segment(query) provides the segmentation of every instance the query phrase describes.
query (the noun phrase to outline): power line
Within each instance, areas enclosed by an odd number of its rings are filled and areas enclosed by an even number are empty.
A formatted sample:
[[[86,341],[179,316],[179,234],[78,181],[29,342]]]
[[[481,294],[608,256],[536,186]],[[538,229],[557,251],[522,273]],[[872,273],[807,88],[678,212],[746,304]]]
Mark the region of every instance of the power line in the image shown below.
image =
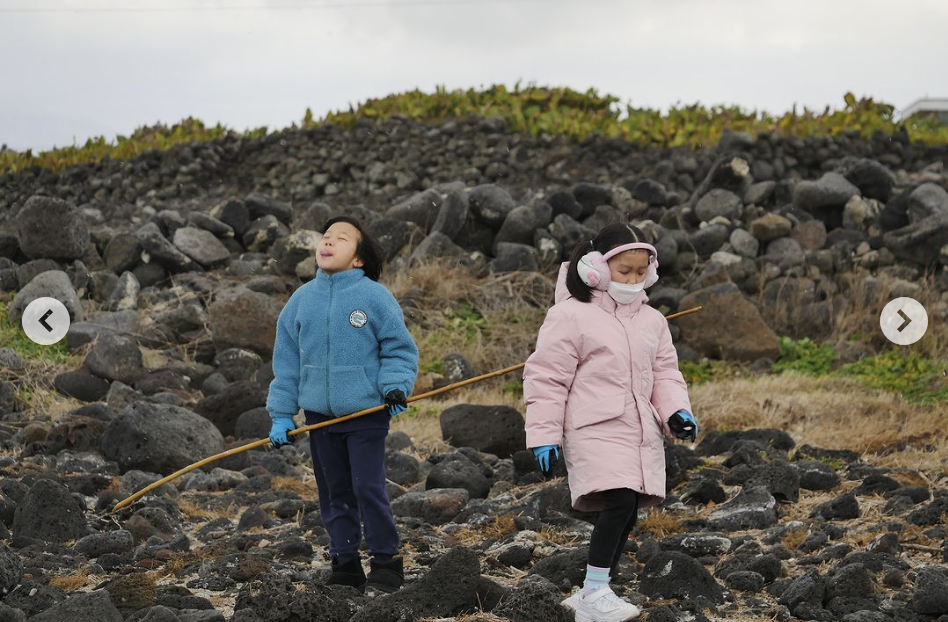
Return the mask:
[[[401,2],[370,1],[337,2],[317,4],[257,5],[233,5],[198,7],[94,7],[87,8],[44,7],[26,7],[0,8],[0,13],[163,13],[210,12],[265,11],[274,10],[314,10],[385,7],[396,8],[410,6],[435,6],[439,7],[478,4],[516,4],[558,1],[567,2],[572,0],[405,0]]]

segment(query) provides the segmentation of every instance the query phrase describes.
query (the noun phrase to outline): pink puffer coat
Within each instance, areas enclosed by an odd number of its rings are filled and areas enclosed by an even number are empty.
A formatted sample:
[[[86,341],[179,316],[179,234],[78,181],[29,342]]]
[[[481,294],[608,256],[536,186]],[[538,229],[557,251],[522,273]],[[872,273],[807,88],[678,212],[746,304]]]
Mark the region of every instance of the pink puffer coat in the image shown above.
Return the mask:
[[[629,304],[619,304],[606,292],[594,291],[590,304],[572,298],[565,287],[565,263],[560,271],[555,300],[539,332],[536,349],[526,363],[523,377],[526,408],[526,441],[529,448],[547,445],[561,445],[566,462],[573,507],[586,512],[603,508],[597,492],[617,488],[630,488],[640,493],[640,508],[658,504],[665,496],[665,464],[662,434],[673,438],[666,420],[680,408],[693,413],[667,322],[661,312],[645,304],[648,299],[644,292]]]

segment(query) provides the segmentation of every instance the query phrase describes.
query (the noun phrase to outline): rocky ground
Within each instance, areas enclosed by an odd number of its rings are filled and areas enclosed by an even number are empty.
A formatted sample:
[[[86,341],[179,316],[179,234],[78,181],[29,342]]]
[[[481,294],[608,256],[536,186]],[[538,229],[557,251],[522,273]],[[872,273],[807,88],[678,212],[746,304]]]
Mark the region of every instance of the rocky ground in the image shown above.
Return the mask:
[[[115,444],[121,454],[107,461],[90,441],[52,455],[3,460],[2,499],[5,544],[0,547],[0,620],[375,621],[427,619],[541,621],[571,619],[556,603],[582,582],[591,518],[571,512],[566,479],[542,480],[524,446],[518,411],[507,407],[455,406],[440,418],[445,436],[474,444],[430,454],[401,432],[390,435],[387,460],[390,490],[406,557],[406,587],[396,595],[367,599],[350,588],[325,588],[327,535],[321,524],[305,443],[275,451],[244,453],[206,472],[190,474],[114,515],[107,508],[167,470],[204,454],[202,446],[175,455],[172,425],[192,427],[200,416],[179,407],[139,402],[118,413],[104,405],[91,405],[64,418],[74,438],[100,421],[105,430],[101,445]],[[872,467],[854,452],[796,445],[788,434],[775,430],[710,433],[695,447],[667,447],[669,497],[662,510],[646,513],[626,548],[615,590],[643,607],[648,620],[738,619],[881,621],[932,620],[948,615],[948,532],[943,524],[948,507],[948,473]],[[136,451],[131,436],[146,444]]]
[[[667,312],[703,304],[703,312],[671,326],[681,360],[726,359],[766,374],[780,354],[778,334],[829,341],[843,360],[855,360],[886,343],[878,337],[845,341],[847,329],[877,334],[879,302],[907,294],[927,304],[936,357],[948,308],[948,150],[908,144],[903,136],[804,140],[728,134],[720,145],[700,151],[647,149],[593,138],[580,145],[513,134],[497,121],[472,119],[430,127],[399,120],[280,133],[255,142],[233,138],[59,172],[29,171],[0,178],[0,299],[14,327],[28,302],[42,295],[61,299],[74,317],[65,345],[52,356],[12,340],[0,345],[0,593],[0,620],[230,621],[568,620],[557,604],[581,580],[592,517],[571,512],[566,479],[542,480],[524,446],[521,414],[509,406],[433,403],[439,436],[392,434],[386,463],[408,568],[406,588],[397,595],[370,600],[349,589],[325,588],[327,537],[321,523],[306,445],[242,453],[185,477],[115,514],[113,503],[179,467],[267,434],[266,398],[276,318],[289,292],[314,274],[313,252],[326,217],[347,212],[369,222],[389,258],[387,273],[416,335],[436,326],[419,273],[434,266],[493,284],[470,306],[543,311],[552,299],[551,273],[570,248],[608,222],[632,220],[651,234],[660,255],[662,278],[649,303]],[[667,447],[669,499],[661,509],[644,515],[627,548],[616,590],[643,606],[649,620],[733,619],[932,620],[948,615],[948,464],[936,429],[888,447],[886,453],[923,450],[933,456],[924,468],[900,468],[872,453],[841,450],[846,438],[805,445],[781,430],[705,431],[697,447]],[[532,325],[504,362],[460,351],[420,375],[419,390],[518,362],[528,354]]]

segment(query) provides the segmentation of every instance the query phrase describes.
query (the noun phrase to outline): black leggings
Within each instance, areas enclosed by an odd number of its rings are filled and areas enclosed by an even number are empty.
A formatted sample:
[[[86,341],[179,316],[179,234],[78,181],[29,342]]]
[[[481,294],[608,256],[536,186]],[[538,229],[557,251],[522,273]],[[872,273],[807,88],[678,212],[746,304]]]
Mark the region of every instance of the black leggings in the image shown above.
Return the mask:
[[[629,535],[636,524],[638,504],[638,496],[635,491],[627,488],[606,490],[600,493],[605,502],[605,506],[598,516],[591,538],[588,557],[588,564],[594,567],[615,569],[620,559]]]

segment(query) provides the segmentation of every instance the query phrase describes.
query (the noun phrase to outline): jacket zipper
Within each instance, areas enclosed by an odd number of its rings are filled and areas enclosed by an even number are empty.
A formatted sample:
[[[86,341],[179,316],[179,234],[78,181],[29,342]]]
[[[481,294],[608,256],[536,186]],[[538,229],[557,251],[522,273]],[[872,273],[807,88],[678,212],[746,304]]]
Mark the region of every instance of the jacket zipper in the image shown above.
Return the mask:
[[[333,285],[333,280],[332,275],[328,275],[329,287],[329,302],[327,306],[326,325],[326,355],[324,359],[326,363],[325,384],[325,390],[327,402],[328,415],[335,416],[331,407],[329,374],[330,376],[329,356],[331,351],[329,342],[330,338],[330,319],[332,311]]]
[[[625,342],[627,347],[630,376],[629,375],[630,383],[629,387],[631,393],[635,396],[635,384],[633,376],[635,371],[634,367],[633,352],[629,334],[625,325],[619,317],[617,312],[618,308],[609,313],[616,321],[619,325],[620,329],[625,337]]]

